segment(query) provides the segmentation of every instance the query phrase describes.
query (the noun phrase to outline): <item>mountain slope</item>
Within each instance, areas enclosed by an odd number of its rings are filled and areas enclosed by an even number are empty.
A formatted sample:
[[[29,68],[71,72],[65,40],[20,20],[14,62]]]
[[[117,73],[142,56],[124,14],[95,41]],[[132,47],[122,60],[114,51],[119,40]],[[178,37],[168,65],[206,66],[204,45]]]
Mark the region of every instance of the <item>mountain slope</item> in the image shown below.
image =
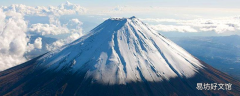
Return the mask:
[[[240,41],[240,36],[234,35],[230,36],[226,36],[210,37],[169,37],[169,39],[173,41],[180,46],[196,57],[205,62],[209,64],[215,68],[232,76],[239,80],[240,80],[240,65],[239,67],[240,61]]]
[[[108,95],[112,96],[141,95],[160,96],[177,95],[184,96],[189,95],[193,96],[212,95],[239,95],[240,91],[240,83],[236,80],[202,62],[163,36],[159,35],[145,24],[135,17],[130,18],[112,18],[107,20],[95,28],[88,34],[69,44],[61,48],[34,59],[23,64],[0,73],[0,90],[1,88],[0,95],[67,95],[92,95],[94,96],[99,95],[103,96]],[[233,87],[231,91],[216,91],[212,90],[206,91],[201,91],[196,89],[198,83],[216,83],[232,83]]]

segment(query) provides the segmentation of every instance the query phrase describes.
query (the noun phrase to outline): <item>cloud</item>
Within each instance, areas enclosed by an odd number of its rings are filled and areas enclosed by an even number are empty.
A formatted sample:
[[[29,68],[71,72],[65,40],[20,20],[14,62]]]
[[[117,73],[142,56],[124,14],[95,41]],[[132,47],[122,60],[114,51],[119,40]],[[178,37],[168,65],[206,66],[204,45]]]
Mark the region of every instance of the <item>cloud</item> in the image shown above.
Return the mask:
[[[28,38],[26,33],[27,31],[27,23],[24,19],[22,15],[17,13],[11,12],[3,12],[1,9],[0,12],[0,67],[0,71],[4,70],[13,66],[17,65],[26,61],[25,57],[23,56],[25,53],[30,51],[34,49],[35,46],[30,46],[33,44],[29,44],[29,38]],[[40,46],[38,46],[40,40],[39,39],[34,43],[36,43],[36,47],[40,48]],[[10,13],[12,14],[9,14]]]
[[[82,26],[83,23],[78,19],[74,18],[69,20],[67,23],[63,24],[62,25],[58,18],[59,17],[49,16],[49,23],[51,24],[42,24],[40,23],[36,24],[32,24],[30,28],[28,29],[30,32],[37,33],[41,35],[55,35],[66,34],[66,36],[69,36],[64,38],[56,41],[51,44],[47,44],[46,47],[47,50],[50,51],[55,50],[69,43],[70,43],[79,38],[83,35]],[[38,48],[40,47],[35,46],[33,47]],[[30,44],[30,46],[33,46],[33,45]],[[36,38],[35,42],[36,44],[36,40],[37,40]],[[40,38],[39,42],[41,40]],[[35,43],[34,45],[36,45]]]
[[[185,20],[170,19],[166,19],[154,18],[147,18],[143,19],[141,18],[142,21],[152,22],[156,22],[160,23],[165,22],[175,22],[177,23],[183,21]]]
[[[37,24],[32,24],[30,28],[29,29],[30,32],[35,32],[41,35],[57,35],[66,33],[70,33],[69,32],[68,28],[67,28],[63,26],[59,26],[52,24],[43,24],[39,23]]]
[[[160,18],[154,19],[152,18],[140,19],[146,22],[155,23],[159,23],[155,25],[149,25],[151,26],[155,29],[159,31],[163,31],[167,32],[169,31],[186,32],[204,32],[213,31],[219,34],[226,33],[238,33],[236,32],[240,31],[240,18],[239,16],[236,16],[232,17],[217,18],[209,19],[200,19],[186,20],[168,19],[158,19]],[[163,24],[169,23],[172,25],[165,25]]]
[[[169,25],[165,25],[159,24],[157,25],[153,25],[149,26],[156,30],[166,32],[196,32],[198,31],[190,26],[181,26]]]
[[[28,53],[30,53],[34,51],[41,51],[43,47],[47,47],[49,51],[58,48],[75,40],[82,36],[82,27],[81,27],[83,23],[77,19],[71,19],[67,22],[63,24],[61,23],[59,19],[61,15],[67,15],[82,14],[87,11],[86,10],[86,9],[76,4],[73,4],[68,2],[66,3],[61,5],[57,7],[52,6],[46,7],[39,6],[35,7],[28,6],[19,4],[15,4],[10,6],[4,6],[0,8],[0,71],[2,71],[11,67],[15,66],[24,62],[28,60],[24,57],[26,57]],[[47,45],[48,46],[43,46],[41,37],[39,37],[32,41],[30,38],[32,36],[28,33],[36,33],[42,35],[54,35],[67,34],[65,38],[57,40],[57,41]],[[24,16],[35,16],[33,15],[40,16],[45,16],[49,17],[49,23],[38,23],[32,24],[27,21],[24,20]],[[35,49],[39,49],[40,50],[35,50]]]
[[[35,39],[34,43],[34,47],[38,49],[42,49],[42,38],[41,37],[37,37],[39,38]]]
[[[4,6],[0,8],[4,10],[2,11],[12,11],[17,13],[21,13],[23,15],[29,15],[44,16],[53,15],[58,16],[63,15],[80,14],[87,12],[87,9],[77,4],[73,4],[69,2],[67,2],[65,3],[60,5],[56,7],[57,6],[51,6],[47,7],[43,6],[31,7],[33,6],[28,6],[21,4],[14,4],[10,6]]]
[[[51,44],[47,44],[46,48],[50,51],[55,50],[63,46],[64,45],[65,45],[74,41],[79,38],[83,35],[82,32],[82,28],[81,26],[83,23],[77,19],[72,19],[66,24],[63,25],[67,26],[68,29],[71,34],[71,35],[64,39],[60,39],[56,41]]]
[[[83,23],[77,19],[73,19],[69,20],[70,21],[66,24],[64,24],[64,26],[68,26],[67,27],[71,33],[76,32],[77,33],[81,32],[82,34],[82,27],[81,27]]]
[[[56,41],[51,44],[47,44],[46,46],[47,50],[52,51],[57,49],[63,46],[64,45],[68,44],[76,40],[82,36],[83,35],[82,32],[76,32],[78,33],[73,33],[68,37],[64,39],[61,39]]]
[[[83,24],[82,22],[77,19],[73,19],[69,20],[69,22],[65,24],[61,24],[61,23],[58,18],[59,17],[49,16],[49,24],[41,24],[43,23],[32,24],[28,30],[30,32],[39,34],[43,36],[46,35],[57,35],[69,33],[82,31],[81,25]]]

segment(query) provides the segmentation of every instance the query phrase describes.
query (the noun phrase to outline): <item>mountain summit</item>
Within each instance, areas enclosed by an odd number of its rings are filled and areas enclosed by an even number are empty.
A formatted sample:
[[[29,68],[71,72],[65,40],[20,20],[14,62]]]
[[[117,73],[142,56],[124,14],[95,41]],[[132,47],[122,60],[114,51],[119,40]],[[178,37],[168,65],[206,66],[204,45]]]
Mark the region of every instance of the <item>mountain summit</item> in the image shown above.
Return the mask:
[[[144,96],[161,96],[176,95],[185,96],[189,95],[193,96],[216,95],[240,95],[240,82],[217,70],[199,60],[171,41],[163,36],[160,35],[137,18],[134,16],[130,18],[110,18],[92,30],[88,34],[69,44],[57,50],[45,54],[39,57],[20,65],[7,70],[0,73],[0,95],[63,95],[70,96],[74,95],[93,96],[99,95],[104,96],[127,96],[125,95],[133,96],[137,95]],[[230,83],[233,85],[232,90],[227,91],[225,90],[197,90],[197,83]]]

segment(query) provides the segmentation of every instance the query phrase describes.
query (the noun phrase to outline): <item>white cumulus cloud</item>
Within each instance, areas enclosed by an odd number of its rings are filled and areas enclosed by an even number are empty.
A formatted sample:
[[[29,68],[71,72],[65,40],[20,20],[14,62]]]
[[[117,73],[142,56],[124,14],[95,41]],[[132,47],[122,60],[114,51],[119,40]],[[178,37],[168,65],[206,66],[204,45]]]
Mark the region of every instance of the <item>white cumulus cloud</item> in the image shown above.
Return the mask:
[[[81,14],[84,13],[88,10],[86,8],[82,7],[81,6],[77,4],[73,4],[69,2],[67,2],[65,3],[60,5],[56,7],[57,6],[51,6],[47,7],[43,6],[36,6],[38,7],[29,6],[21,4],[13,4],[10,6],[4,6],[0,8],[4,10],[5,11],[12,11],[17,13],[21,13],[23,15],[35,15],[40,16],[57,15],[59,16],[62,15]]]
[[[42,49],[42,38],[41,37],[37,37],[39,38],[35,39],[34,43],[34,47],[38,49]]]
[[[74,41],[79,38],[83,35],[82,32],[82,28],[81,26],[83,23],[77,19],[71,19],[67,24],[63,24],[68,27],[68,29],[71,34],[71,35],[64,39],[60,39],[56,41],[51,44],[47,44],[47,50],[52,51],[50,50],[55,50],[63,46],[64,45],[65,45]]]
[[[240,18],[239,16],[236,16],[232,17],[217,18],[209,19],[200,19],[186,20],[168,19],[161,19],[157,18],[155,19],[151,18],[141,19],[144,21],[148,22],[152,22],[159,23],[154,25],[155,24],[150,25],[150,26],[159,31],[163,31],[168,32],[168,31],[185,32],[204,32],[213,31],[219,34],[224,33],[236,33],[240,31]],[[169,23],[172,25],[165,25],[165,23]]]
[[[83,23],[77,19],[71,19],[67,22],[63,24],[60,22],[59,18],[63,15],[70,15],[83,14],[87,11],[86,8],[82,7],[81,6],[77,4],[73,4],[69,2],[60,5],[56,7],[57,6],[48,6],[50,7],[40,6],[34,7],[21,4],[14,4],[10,6],[4,6],[0,7],[0,71],[2,71],[11,67],[15,66],[24,62],[28,60],[24,57],[29,53],[36,51],[38,51],[34,49],[40,49],[40,51],[46,47],[48,50],[52,50],[58,48],[75,40],[82,36],[82,28],[81,26]],[[36,33],[44,36],[45,35],[55,35],[66,34],[66,36],[64,39],[60,39],[53,43],[46,46],[43,46],[42,39],[44,38],[39,37],[32,41],[29,33]],[[37,18],[42,16],[47,17],[49,17],[49,23],[36,23],[32,24],[25,20],[24,19],[25,16],[36,16],[36,20]],[[29,42],[33,42],[32,44]]]
[[[29,29],[30,32],[35,32],[42,35],[57,35],[67,33],[69,33],[69,31],[67,27],[55,25],[53,24],[46,24],[38,23],[36,24],[32,24],[30,28]]]
[[[190,26],[183,26],[169,25],[165,25],[159,24],[157,25],[153,25],[149,26],[156,30],[166,32],[196,32],[198,31]]]
[[[82,22],[77,19],[73,19],[69,20],[69,22],[65,24],[61,24],[61,23],[58,18],[59,17],[49,16],[49,24],[41,24],[43,23],[32,24],[28,30],[30,32],[37,33],[44,36],[45,35],[57,35],[76,32],[82,31],[81,25],[83,24]]]
[[[51,51],[54,50],[55,50],[63,46],[64,45],[68,44],[76,40],[82,36],[83,35],[82,32],[77,32],[79,33],[73,33],[68,37],[64,39],[61,39],[56,41],[51,44],[47,44],[46,46],[47,50]]]
[[[25,57],[23,56],[25,53],[34,49],[34,46],[30,46],[33,44],[28,44],[29,40],[26,33],[27,31],[27,23],[24,19],[22,15],[17,13],[11,12],[9,13],[13,13],[16,15],[10,14],[12,15],[7,14],[10,12],[3,12],[1,9],[0,11],[0,67],[0,71],[4,70],[13,66],[17,65],[26,61]],[[40,42],[36,42],[36,44],[38,43]],[[38,47],[39,49],[39,46]]]

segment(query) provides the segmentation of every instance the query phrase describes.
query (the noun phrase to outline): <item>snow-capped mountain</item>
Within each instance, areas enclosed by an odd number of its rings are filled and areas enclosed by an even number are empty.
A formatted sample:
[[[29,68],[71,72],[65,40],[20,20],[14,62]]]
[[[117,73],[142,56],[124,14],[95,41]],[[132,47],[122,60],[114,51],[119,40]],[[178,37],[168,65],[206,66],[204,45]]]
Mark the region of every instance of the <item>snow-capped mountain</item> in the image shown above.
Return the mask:
[[[99,95],[103,96],[108,95],[112,96],[133,95],[148,96],[175,95],[185,96],[188,95],[194,96],[201,95],[240,95],[240,82],[217,70],[199,60],[171,41],[150,28],[144,23],[135,17],[130,18],[110,18],[95,28],[88,34],[69,44],[57,50],[45,54],[39,57],[20,65],[0,73],[0,90],[0,95],[65,95],[69,96],[74,95]],[[196,89],[198,83],[232,83],[233,87],[231,91],[219,90],[211,90],[205,91]]]
[[[189,77],[193,76],[198,69],[204,67],[199,61],[179,47],[167,39],[159,35],[154,31],[149,28],[143,23],[136,18],[133,17],[128,19],[124,18],[113,18],[106,21],[94,29],[86,36],[66,46],[61,49],[57,50],[46,55],[39,60],[41,62],[39,65],[45,68],[56,72],[60,71],[65,67],[71,69],[71,73],[75,73],[80,69],[86,71],[86,78],[92,77],[96,82],[108,84],[125,84],[129,82],[143,81],[144,78],[148,81],[160,81],[163,79],[168,79],[174,77]]]

